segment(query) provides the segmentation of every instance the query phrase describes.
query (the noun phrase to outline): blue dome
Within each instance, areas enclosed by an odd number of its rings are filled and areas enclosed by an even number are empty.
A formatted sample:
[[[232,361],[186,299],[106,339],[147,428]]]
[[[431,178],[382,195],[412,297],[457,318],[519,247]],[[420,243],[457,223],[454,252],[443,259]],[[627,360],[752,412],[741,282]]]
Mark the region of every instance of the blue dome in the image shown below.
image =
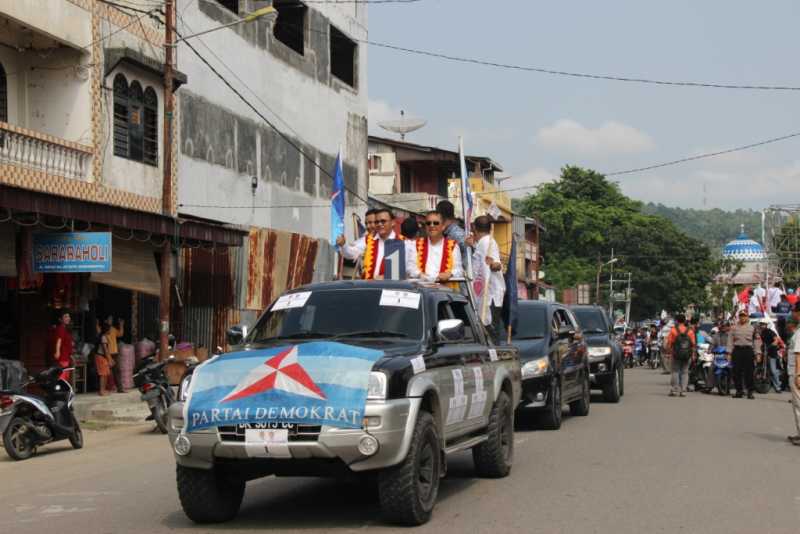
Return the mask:
[[[743,228],[740,234],[735,240],[728,243],[723,250],[723,257],[743,261],[754,261],[765,260],[767,257],[765,250],[761,244],[753,240],[749,239]]]

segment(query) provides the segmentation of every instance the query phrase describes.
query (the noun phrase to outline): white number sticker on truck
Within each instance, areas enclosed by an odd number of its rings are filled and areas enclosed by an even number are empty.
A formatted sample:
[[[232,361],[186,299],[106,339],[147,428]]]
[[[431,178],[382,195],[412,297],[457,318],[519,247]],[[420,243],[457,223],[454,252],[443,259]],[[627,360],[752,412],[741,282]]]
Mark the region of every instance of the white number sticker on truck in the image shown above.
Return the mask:
[[[420,355],[413,358],[410,361],[415,375],[424,372],[426,368],[424,357]]]
[[[419,293],[405,291],[387,290],[382,290],[381,297],[379,304],[381,306],[406,308],[415,310],[419,308],[421,296]]]
[[[496,349],[491,349],[491,347],[488,351],[489,353],[490,361],[493,362],[497,362],[499,358]]]
[[[449,407],[447,419],[447,424],[453,424],[462,422],[465,418],[468,402],[468,397],[464,393],[464,378],[461,369],[451,369],[454,388],[454,396],[449,399]]]
[[[476,392],[472,394],[470,408],[468,416],[469,419],[477,418],[482,416],[486,405],[487,397],[487,392],[484,386],[483,372],[481,367],[472,367],[476,386]]]
[[[301,308],[305,305],[312,293],[310,292],[301,292],[283,295],[277,300],[271,309],[272,311],[296,308]]]
[[[245,446],[246,454],[250,457],[292,458],[288,446],[288,429],[259,428],[247,428],[245,431]]]

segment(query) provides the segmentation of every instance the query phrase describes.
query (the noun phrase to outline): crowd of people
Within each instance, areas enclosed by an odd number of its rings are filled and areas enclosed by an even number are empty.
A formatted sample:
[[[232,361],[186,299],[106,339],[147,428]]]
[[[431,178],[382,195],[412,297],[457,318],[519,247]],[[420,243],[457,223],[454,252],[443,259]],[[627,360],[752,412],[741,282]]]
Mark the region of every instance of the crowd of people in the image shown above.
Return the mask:
[[[501,339],[503,329],[501,311],[505,290],[505,283],[498,244],[492,236],[492,219],[484,214],[472,221],[470,235],[466,233],[462,222],[455,217],[454,205],[448,201],[440,201],[435,210],[426,213],[421,225],[415,217],[408,217],[400,225],[400,234],[395,229],[395,215],[387,208],[378,208],[367,211],[364,219],[365,233],[353,242],[348,242],[344,236],[339,236],[336,243],[344,257],[355,262],[358,275],[365,280],[381,280],[387,278],[385,257],[387,242],[402,241],[405,259],[403,266],[404,278],[432,283],[447,283],[464,278],[469,253],[472,261],[474,284],[477,293],[484,295],[481,300],[484,304],[479,311],[482,321]]]
[[[800,330],[800,305],[793,290],[785,290],[777,285],[768,291],[758,287],[745,289],[737,295],[735,320],[718,320],[709,333],[700,328],[698,318],[688,319],[680,313],[674,319],[636,332],[626,332],[626,336],[640,337],[647,346],[656,341],[671,376],[669,396],[685,397],[689,383],[689,370],[698,363],[698,345],[708,345],[708,350],[724,356],[732,366],[733,398],[755,399],[755,367],[768,365],[769,384],[776,393],[790,392],[796,432],[787,438],[792,444],[800,446]],[[713,372],[704,385],[703,391],[710,392],[715,388]]]

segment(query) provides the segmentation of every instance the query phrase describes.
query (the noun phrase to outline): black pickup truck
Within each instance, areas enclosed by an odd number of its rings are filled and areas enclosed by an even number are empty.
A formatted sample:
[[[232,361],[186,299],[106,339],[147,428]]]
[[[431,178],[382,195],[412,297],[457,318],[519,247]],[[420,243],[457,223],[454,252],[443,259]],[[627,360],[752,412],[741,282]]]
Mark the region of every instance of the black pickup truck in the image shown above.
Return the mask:
[[[387,520],[415,526],[428,521],[437,498],[440,478],[445,475],[447,454],[471,449],[478,476],[504,477],[510,472],[514,449],[513,414],[520,397],[520,365],[517,350],[510,346],[493,346],[467,299],[454,290],[408,282],[376,281],[341,281],[304,286],[281,296],[244,336],[231,331],[233,350],[198,366],[181,384],[178,401],[170,407],[169,434],[177,465],[177,489],[184,512],[197,523],[228,521],[237,514],[247,481],[265,476],[344,476],[376,474],[380,506]],[[310,421],[315,409],[318,417],[336,417],[340,410],[330,406],[339,383],[366,383],[366,399],[350,419],[350,412],[342,412],[349,427]],[[196,408],[204,396],[217,394],[223,407],[206,413]],[[346,366],[359,365],[358,359],[377,353],[360,375],[345,370]],[[245,379],[227,383],[222,370],[235,371],[241,364]],[[225,418],[239,408],[239,419],[234,423]],[[243,364],[253,358],[255,368]],[[251,418],[241,417],[248,408]]]
[[[588,350],[591,373],[591,381],[593,389],[602,389],[605,402],[618,403],[624,394],[624,367],[622,363],[622,351],[614,333],[613,326],[605,310],[599,306],[582,305],[570,306],[582,330]]]

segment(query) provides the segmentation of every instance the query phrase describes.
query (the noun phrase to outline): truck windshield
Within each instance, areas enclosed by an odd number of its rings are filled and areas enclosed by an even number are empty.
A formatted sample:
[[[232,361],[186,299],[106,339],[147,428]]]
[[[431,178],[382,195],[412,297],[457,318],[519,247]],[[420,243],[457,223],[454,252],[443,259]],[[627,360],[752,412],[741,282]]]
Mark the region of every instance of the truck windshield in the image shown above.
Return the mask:
[[[582,309],[573,310],[574,315],[575,315],[582,330],[586,333],[606,333],[608,328],[604,320],[602,311],[598,310]]]
[[[544,339],[547,328],[546,310],[544,307],[520,306],[516,333],[512,338],[516,340],[537,339]]]
[[[261,343],[276,339],[320,339],[365,337],[376,338],[403,338],[417,340],[422,339],[423,323],[420,297],[417,308],[413,308],[413,299],[404,301],[402,305],[381,305],[383,290],[377,289],[344,289],[313,291],[301,305],[275,310],[276,306],[261,317],[247,338],[247,343]],[[416,293],[403,292],[407,295],[416,295]]]

